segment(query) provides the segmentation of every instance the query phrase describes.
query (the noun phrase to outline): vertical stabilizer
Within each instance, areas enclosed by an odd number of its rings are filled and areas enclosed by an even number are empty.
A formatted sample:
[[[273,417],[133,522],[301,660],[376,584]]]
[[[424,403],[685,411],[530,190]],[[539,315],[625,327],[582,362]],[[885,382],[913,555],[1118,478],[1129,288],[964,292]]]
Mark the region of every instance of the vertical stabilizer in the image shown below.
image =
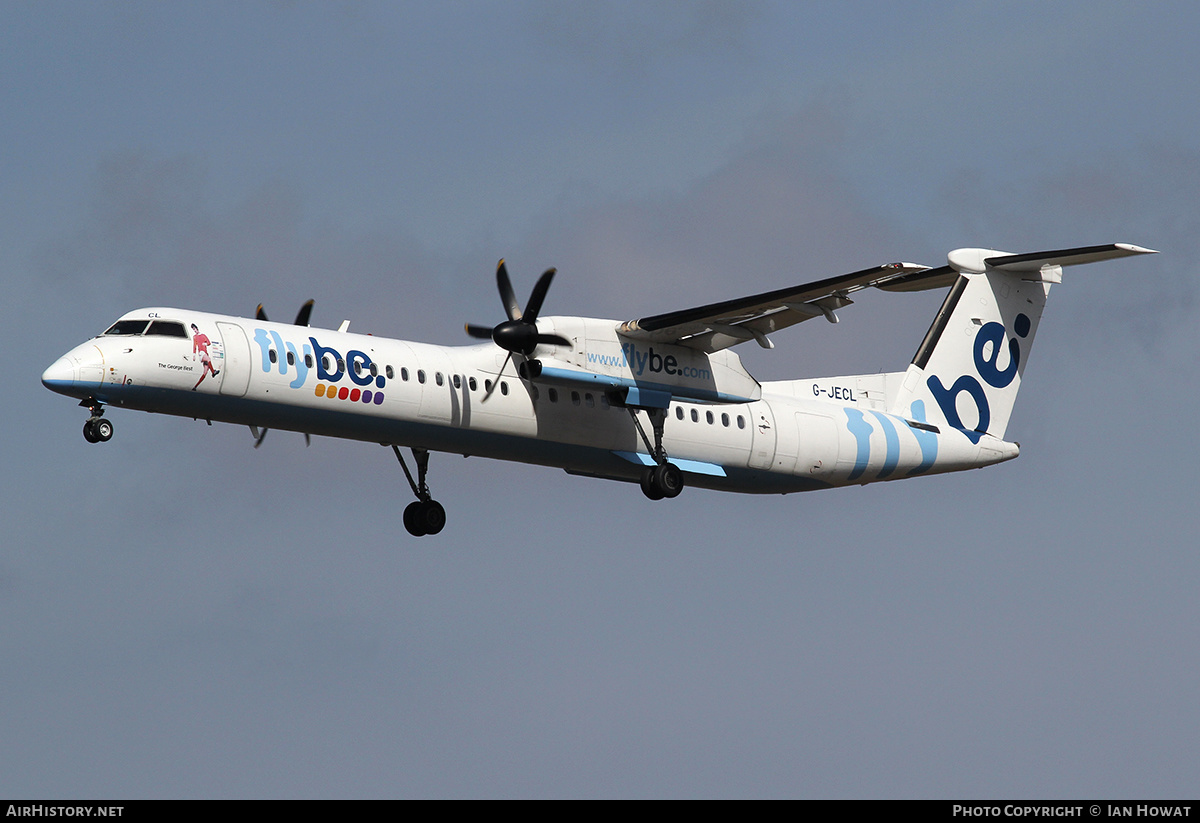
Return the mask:
[[[959,274],[908,369],[892,409],[895,414],[960,430],[976,443],[984,433],[1003,439],[1051,285],[1062,282],[1062,267],[1152,252],[1126,243],[1026,254],[1015,254],[983,249],[959,249],[949,254],[949,265]]]

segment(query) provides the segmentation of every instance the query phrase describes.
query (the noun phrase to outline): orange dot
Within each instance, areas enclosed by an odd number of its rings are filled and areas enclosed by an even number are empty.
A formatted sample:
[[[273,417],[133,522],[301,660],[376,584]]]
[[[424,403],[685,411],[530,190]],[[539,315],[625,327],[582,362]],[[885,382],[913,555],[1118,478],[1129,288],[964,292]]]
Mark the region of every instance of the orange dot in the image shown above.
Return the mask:
[[[315,390],[315,394],[318,398],[324,396],[325,392],[325,384],[317,383]]]

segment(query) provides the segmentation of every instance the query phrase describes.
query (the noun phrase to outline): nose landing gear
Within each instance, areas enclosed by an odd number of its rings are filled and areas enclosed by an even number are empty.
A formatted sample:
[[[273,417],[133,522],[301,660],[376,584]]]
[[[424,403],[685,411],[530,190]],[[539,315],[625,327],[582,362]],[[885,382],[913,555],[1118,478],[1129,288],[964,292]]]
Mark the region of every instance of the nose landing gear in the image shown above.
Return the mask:
[[[115,430],[111,421],[103,417],[104,411],[103,405],[94,399],[88,399],[81,402],[80,405],[90,410],[91,416],[85,423],[83,427],[83,436],[88,443],[108,442],[112,437]]]

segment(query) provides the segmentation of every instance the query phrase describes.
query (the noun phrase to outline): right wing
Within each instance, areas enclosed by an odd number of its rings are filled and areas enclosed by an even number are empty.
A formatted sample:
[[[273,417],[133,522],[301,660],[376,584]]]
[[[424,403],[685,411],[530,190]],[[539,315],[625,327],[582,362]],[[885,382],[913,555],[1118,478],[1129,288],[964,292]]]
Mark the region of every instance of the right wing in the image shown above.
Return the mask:
[[[774,347],[766,335],[819,315],[837,323],[833,310],[852,304],[849,293],[873,286],[902,292],[940,287],[951,283],[958,274],[947,266],[935,269],[908,263],[892,263],[811,283],[694,308],[661,314],[623,323],[617,330],[621,335],[633,339],[687,346],[711,353],[753,339],[766,349]]]

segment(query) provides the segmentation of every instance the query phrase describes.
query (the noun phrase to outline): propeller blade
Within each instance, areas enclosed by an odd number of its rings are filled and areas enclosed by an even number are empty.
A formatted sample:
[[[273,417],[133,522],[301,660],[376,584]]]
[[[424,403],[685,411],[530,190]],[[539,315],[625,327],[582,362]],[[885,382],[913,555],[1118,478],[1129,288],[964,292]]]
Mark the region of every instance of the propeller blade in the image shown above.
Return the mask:
[[[487,391],[481,401],[481,403],[486,403],[498,386],[503,376],[504,371],[513,357],[512,351],[509,351],[503,364],[491,386]]]
[[[269,429],[263,428],[261,432],[256,441],[254,447],[255,449],[259,448],[262,444]]]
[[[509,319],[514,321],[522,319],[522,313],[506,269],[505,261],[501,259],[498,264],[497,271],[497,283],[501,298]]]
[[[308,326],[314,303],[314,299],[308,299],[300,308],[295,319],[294,325],[301,326]]]
[[[537,337],[537,344],[563,345],[569,347],[573,347],[572,341],[560,335],[554,334],[539,334]]]
[[[255,315],[256,319],[265,322],[269,322],[261,302],[257,307],[256,313]]]
[[[478,325],[467,323],[465,327],[466,332],[469,336],[481,339],[492,340],[492,327]]]
[[[556,272],[556,268],[550,268],[543,273],[535,285],[527,304],[526,310],[521,319],[531,324],[535,323],[551,282]]]

